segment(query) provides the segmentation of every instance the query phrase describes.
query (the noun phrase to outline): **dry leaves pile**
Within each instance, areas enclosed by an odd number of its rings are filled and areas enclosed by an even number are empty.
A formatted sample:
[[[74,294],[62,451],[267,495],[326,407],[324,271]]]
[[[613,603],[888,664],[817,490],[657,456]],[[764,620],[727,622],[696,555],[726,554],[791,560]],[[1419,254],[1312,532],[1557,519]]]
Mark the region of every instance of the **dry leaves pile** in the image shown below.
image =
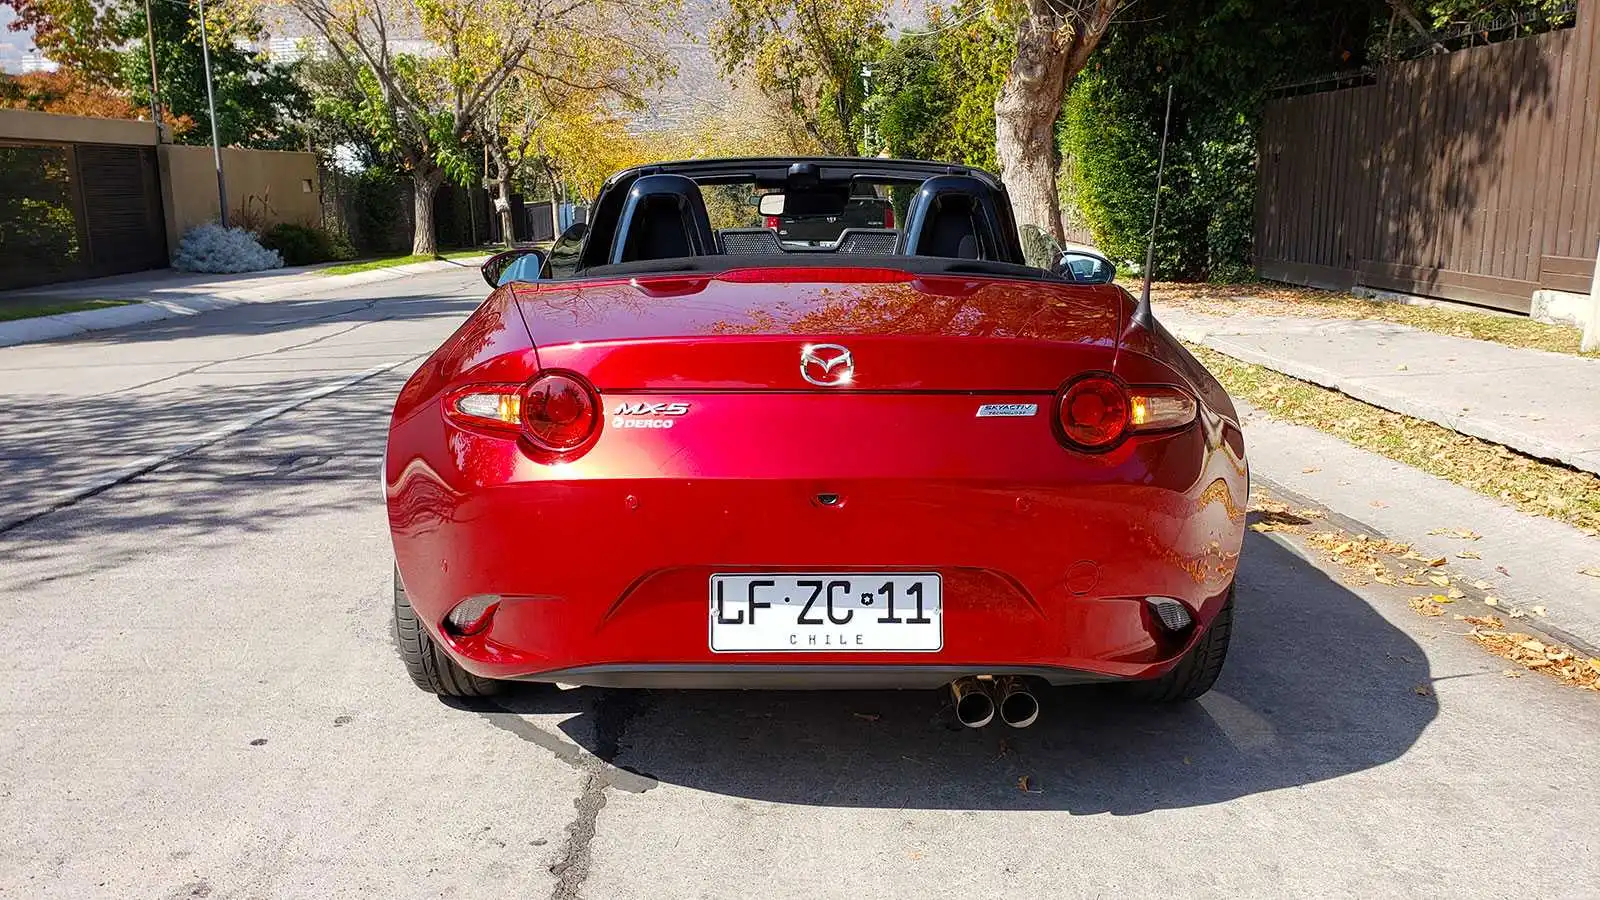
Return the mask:
[[[1271,283],[1260,282],[1235,284],[1196,284],[1158,283],[1152,286],[1152,297],[1157,306],[1170,306],[1202,314],[1225,315],[1236,313],[1276,316],[1297,316],[1389,321],[1445,335],[1497,342],[1508,346],[1579,355],[1600,355],[1580,353],[1581,330],[1573,327],[1549,325],[1524,318],[1493,315],[1450,308],[1413,306],[1400,303],[1368,300],[1347,294]]]
[[[1242,398],[1277,417],[1328,432],[1352,444],[1447,479],[1530,512],[1572,524],[1594,537],[1600,534],[1600,476],[1523,456],[1502,446],[1461,435],[1447,428],[1375,407],[1333,391],[1293,379],[1263,367],[1245,363],[1203,347],[1187,346],[1234,397]]]
[[[1600,658],[1585,658],[1560,645],[1547,643],[1526,633],[1506,631],[1503,622],[1498,616],[1481,616],[1459,617],[1474,627],[1469,636],[1484,647],[1502,658],[1515,662],[1525,668],[1551,676],[1567,684],[1600,692]]]
[[[1431,592],[1413,597],[1407,602],[1411,609],[1424,617],[1442,617],[1450,605],[1469,596],[1463,585],[1481,593],[1492,587],[1485,581],[1462,582],[1443,569],[1448,558],[1421,554],[1408,544],[1343,531],[1325,523],[1315,524],[1322,516],[1318,510],[1298,509],[1259,493],[1251,502],[1251,529],[1261,533],[1284,532],[1295,534],[1301,541],[1343,569],[1342,579],[1359,586],[1375,582],[1390,586],[1426,586]],[[1557,644],[1547,643],[1526,633],[1506,631],[1504,620],[1497,615],[1455,615],[1455,619],[1472,626],[1470,637],[1487,650],[1524,668],[1545,674],[1571,685],[1600,691],[1600,658],[1589,658]],[[1544,606],[1534,606],[1527,610],[1508,606],[1493,595],[1483,594],[1480,599],[1487,606],[1504,609],[1507,618],[1546,617]],[[1438,529],[1429,533],[1476,541],[1481,536],[1467,529]]]

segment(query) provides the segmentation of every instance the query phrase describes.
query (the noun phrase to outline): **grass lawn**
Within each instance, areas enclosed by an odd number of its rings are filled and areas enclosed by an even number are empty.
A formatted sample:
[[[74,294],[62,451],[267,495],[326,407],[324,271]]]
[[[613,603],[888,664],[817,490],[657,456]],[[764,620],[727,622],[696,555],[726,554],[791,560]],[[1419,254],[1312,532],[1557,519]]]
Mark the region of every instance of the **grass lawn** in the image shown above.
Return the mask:
[[[1236,312],[1256,315],[1321,317],[1383,320],[1442,334],[1495,342],[1510,346],[1600,358],[1600,353],[1580,354],[1581,328],[1543,324],[1524,317],[1482,313],[1450,307],[1413,306],[1397,302],[1368,300],[1343,293],[1266,282],[1230,284],[1199,284],[1157,283],[1152,290],[1152,301],[1158,315],[1163,305],[1203,314],[1225,315]],[[1125,285],[1137,295],[1138,285]]]
[[[338,264],[320,270],[320,274],[333,275],[350,274],[440,259],[454,259],[473,258],[488,255],[496,251],[492,249],[475,249],[444,251],[436,257],[409,254],[389,256]]]
[[[19,297],[15,298],[0,298],[0,322],[126,305],[136,301],[105,299],[88,299],[76,300],[48,297]]]
[[[1441,426],[1373,406],[1347,396],[1199,346],[1185,345],[1201,361],[1234,397],[1245,400],[1274,417],[1327,432],[1347,442],[1510,503],[1524,511],[1567,522],[1592,535],[1600,534],[1600,476],[1526,456],[1500,445],[1456,433]]]

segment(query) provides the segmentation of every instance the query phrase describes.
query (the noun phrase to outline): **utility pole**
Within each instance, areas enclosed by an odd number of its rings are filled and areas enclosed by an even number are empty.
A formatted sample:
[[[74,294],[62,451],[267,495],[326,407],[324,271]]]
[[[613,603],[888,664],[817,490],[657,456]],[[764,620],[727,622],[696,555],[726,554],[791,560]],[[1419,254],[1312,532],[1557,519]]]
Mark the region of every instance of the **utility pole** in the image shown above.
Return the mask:
[[[152,119],[157,130],[158,143],[162,142],[163,132],[156,53],[154,44],[153,23],[151,0],[145,0],[147,24],[147,47],[150,65],[151,85],[151,105]]]
[[[228,224],[227,199],[221,153],[212,75],[210,64],[204,0],[198,0],[200,20],[202,51],[206,90],[211,127],[215,166],[217,175],[219,203],[219,222],[225,229]]]
[[[1590,289],[1589,317],[1584,329],[1581,341],[1581,352],[1600,350],[1600,247],[1597,246],[1595,270]]]

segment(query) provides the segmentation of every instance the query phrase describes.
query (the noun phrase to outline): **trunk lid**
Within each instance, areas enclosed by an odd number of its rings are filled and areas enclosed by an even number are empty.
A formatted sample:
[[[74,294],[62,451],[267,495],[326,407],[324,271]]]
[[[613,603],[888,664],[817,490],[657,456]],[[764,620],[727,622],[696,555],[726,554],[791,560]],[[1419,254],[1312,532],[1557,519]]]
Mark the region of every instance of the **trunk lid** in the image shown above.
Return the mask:
[[[611,281],[519,284],[513,290],[537,348],[540,367],[580,371],[601,391],[959,391],[1024,392],[1054,391],[1068,376],[1088,368],[1111,369],[1126,299],[1120,288],[965,276],[921,276],[885,269],[772,268],[729,271],[716,276],[664,276]]]

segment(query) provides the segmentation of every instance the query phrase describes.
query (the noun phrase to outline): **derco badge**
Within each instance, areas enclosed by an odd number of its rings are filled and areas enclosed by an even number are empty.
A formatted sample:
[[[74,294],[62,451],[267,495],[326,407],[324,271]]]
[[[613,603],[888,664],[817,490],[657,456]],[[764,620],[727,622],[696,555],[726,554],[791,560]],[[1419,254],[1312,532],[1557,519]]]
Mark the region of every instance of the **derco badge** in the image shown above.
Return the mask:
[[[682,402],[662,403],[620,403],[614,413],[612,425],[617,428],[671,428],[675,423],[675,418],[688,414],[690,404]]]
[[[977,417],[1030,417],[1036,415],[1038,408],[1038,404],[986,404],[980,406],[977,411]]]

